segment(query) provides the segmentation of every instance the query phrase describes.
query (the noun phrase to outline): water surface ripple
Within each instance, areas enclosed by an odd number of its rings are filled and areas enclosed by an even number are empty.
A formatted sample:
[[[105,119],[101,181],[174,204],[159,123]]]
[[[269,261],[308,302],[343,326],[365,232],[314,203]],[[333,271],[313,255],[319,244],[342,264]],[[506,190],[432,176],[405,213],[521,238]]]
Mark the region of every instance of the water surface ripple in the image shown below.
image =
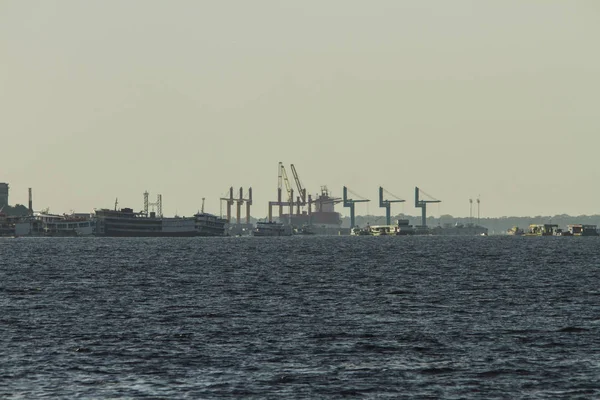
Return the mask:
[[[111,398],[120,397],[187,398],[517,398],[598,398],[600,369],[600,238],[448,237],[335,237],[241,238],[170,239],[42,238],[0,239],[0,398]]]

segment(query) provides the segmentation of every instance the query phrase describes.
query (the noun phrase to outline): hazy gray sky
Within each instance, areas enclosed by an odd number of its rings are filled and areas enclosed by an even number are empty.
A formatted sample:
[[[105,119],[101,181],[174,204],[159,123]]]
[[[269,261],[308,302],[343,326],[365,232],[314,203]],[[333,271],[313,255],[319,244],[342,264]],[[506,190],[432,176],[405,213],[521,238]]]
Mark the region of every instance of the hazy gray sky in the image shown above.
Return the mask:
[[[11,203],[27,203],[27,187],[34,188],[34,209],[49,207],[55,212],[111,207],[118,196],[120,205],[142,209],[142,192],[162,193],[165,214],[191,215],[206,197],[206,210],[219,213],[219,198],[230,187],[254,187],[254,216],[266,216],[268,200],[276,200],[277,162],[294,163],[306,188],[313,194],[324,184],[337,196],[345,185],[373,202],[357,206],[357,213],[384,213],[376,204],[379,184],[408,201],[392,211],[417,215],[412,199],[415,184],[444,202],[429,209],[434,214],[469,215],[468,198],[481,195],[483,216],[600,213],[600,50],[600,1],[503,0],[405,1],[398,0],[208,1],[46,1],[0,0],[0,180],[11,183]]]

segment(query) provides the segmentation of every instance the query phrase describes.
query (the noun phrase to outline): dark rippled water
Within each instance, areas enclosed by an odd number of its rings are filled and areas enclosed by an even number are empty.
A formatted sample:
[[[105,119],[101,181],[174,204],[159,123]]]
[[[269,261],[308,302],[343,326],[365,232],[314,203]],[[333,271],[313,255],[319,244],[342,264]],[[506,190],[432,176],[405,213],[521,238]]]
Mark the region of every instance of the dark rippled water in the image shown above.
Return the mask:
[[[598,398],[600,394],[600,238],[295,237],[291,238],[90,239],[0,239],[0,398],[89,398],[142,397],[165,398],[487,398]]]

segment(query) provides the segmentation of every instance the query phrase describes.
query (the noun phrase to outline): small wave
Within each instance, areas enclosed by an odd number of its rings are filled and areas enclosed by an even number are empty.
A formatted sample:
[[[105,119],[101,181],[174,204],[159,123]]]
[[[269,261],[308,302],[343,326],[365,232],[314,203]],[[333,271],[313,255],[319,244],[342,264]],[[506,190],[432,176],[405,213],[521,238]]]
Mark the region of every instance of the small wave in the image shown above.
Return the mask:
[[[448,374],[450,373],[457,372],[457,370],[452,368],[446,367],[434,367],[432,368],[427,368],[420,371],[422,374],[429,375]]]
[[[524,376],[533,374],[533,372],[525,369],[517,369],[513,370],[503,369],[499,369],[497,370],[492,370],[481,372],[476,375],[482,378],[494,378],[501,375],[517,375]]]
[[[585,332],[590,330],[586,328],[585,328],[570,326],[558,330],[558,332],[574,333]]]
[[[367,343],[359,343],[355,346],[361,350],[379,353],[386,353],[395,352],[399,351],[399,348],[394,346],[379,345],[375,344]]]

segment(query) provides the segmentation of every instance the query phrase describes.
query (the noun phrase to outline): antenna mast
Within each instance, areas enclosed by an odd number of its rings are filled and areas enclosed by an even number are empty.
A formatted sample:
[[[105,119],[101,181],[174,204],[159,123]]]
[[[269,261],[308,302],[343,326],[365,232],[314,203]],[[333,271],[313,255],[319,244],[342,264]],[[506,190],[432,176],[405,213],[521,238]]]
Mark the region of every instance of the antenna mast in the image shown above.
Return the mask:
[[[472,212],[473,204],[473,200],[471,197],[469,200],[470,206],[470,210],[469,223],[472,224]]]

